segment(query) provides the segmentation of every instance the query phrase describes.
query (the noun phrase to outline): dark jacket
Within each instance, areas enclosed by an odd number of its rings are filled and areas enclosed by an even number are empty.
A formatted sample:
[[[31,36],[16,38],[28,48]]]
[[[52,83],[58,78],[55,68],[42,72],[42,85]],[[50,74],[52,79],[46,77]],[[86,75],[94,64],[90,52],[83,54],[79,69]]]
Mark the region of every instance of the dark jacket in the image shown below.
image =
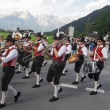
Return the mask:
[[[72,42],[71,46],[72,44],[72,50],[77,50],[77,44],[75,43],[74,45]]]

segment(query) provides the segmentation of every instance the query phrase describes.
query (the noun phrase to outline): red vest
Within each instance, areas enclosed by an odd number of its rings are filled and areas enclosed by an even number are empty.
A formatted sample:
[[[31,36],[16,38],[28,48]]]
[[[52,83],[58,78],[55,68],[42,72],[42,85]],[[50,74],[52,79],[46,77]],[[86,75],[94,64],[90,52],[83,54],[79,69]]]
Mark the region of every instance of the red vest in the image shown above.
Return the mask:
[[[39,52],[35,52],[35,55],[38,56],[44,56],[45,54],[45,49],[43,49]],[[40,45],[42,43],[40,42],[39,42],[36,46],[37,49]]]
[[[79,51],[82,55],[83,53],[82,48],[85,46],[80,47],[82,46],[80,46],[78,50],[78,53]]]
[[[16,64],[17,58],[13,58],[12,60],[6,63],[3,63],[3,66],[15,66]],[[6,55],[7,56],[11,51],[12,50],[16,49],[14,48],[10,48],[12,49],[7,50]]]
[[[96,48],[94,49],[94,51],[93,51],[93,55],[95,55],[95,51],[98,53],[98,55],[96,54],[96,56],[95,59],[98,59],[99,58],[99,56],[101,57],[103,57],[102,50],[104,47],[101,47],[97,49],[97,51],[96,51]],[[104,60],[101,60],[99,59],[99,61],[98,62],[104,62]],[[92,58],[92,61],[94,61],[94,57]],[[99,56],[98,56],[99,55]]]
[[[55,57],[57,56],[53,55],[53,60],[58,61],[64,61],[65,55],[64,53],[61,57]],[[60,49],[60,48],[64,45],[62,44],[56,48],[58,52]]]

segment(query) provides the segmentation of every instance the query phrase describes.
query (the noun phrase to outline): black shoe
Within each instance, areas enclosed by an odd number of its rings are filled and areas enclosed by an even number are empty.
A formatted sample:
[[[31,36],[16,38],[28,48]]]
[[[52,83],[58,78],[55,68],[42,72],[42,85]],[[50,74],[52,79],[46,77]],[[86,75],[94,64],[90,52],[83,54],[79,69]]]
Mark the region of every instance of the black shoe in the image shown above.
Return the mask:
[[[21,94],[21,92],[17,92],[17,95],[13,97],[15,98],[14,102],[17,102],[18,99]]]
[[[61,87],[58,92],[59,93],[63,91],[63,89]]]
[[[54,95],[49,101],[51,102],[56,101],[58,100],[58,96],[57,99]]]
[[[29,77],[30,76],[26,76],[22,77],[22,79],[28,79]]]
[[[91,90],[90,95],[94,95],[97,94],[97,90],[96,92],[94,91],[92,91]]]
[[[16,74],[20,74],[21,72],[22,71],[17,71]]]
[[[4,102],[4,104],[0,104],[0,108],[7,106],[5,104]]]
[[[69,71],[67,70],[65,70],[65,73]]]
[[[41,86],[36,84],[33,86],[32,87],[32,88],[36,88]]]
[[[72,84],[78,84],[79,82],[74,81]]]
[[[31,70],[29,73],[29,76],[32,72]]]
[[[39,82],[42,82],[44,80],[42,79],[41,78]]]
[[[48,63],[46,61],[43,66],[44,66]]]
[[[103,86],[100,84],[99,85],[97,88],[98,89]]]
[[[61,76],[65,76],[65,73],[62,73]]]
[[[82,82],[86,77],[85,75],[83,78],[82,77],[80,81]]]

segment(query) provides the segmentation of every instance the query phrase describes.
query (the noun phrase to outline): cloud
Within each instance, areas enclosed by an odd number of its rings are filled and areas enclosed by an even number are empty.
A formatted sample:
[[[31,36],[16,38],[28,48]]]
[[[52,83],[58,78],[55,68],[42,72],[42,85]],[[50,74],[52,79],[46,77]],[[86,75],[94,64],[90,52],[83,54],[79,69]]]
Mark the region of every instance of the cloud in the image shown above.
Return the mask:
[[[29,11],[34,15],[46,13],[44,14],[48,14],[47,13],[49,14],[54,13],[52,14],[56,13],[60,13],[58,14],[60,15],[65,13],[65,11],[69,10],[70,7],[68,7],[76,1],[74,0],[64,0],[66,1],[62,0],[0,0],[0,9],[4,11],[5,13],[9,13],[15,11],[24,11],[28,10]]]
[[[85,6],[85,9],[89,9],[92,10],[96,9],[101,8],[106,5],[107,5],[108,0],[97,0],[99,1],[94,2],[96,1],[93,1],[89,3]]]

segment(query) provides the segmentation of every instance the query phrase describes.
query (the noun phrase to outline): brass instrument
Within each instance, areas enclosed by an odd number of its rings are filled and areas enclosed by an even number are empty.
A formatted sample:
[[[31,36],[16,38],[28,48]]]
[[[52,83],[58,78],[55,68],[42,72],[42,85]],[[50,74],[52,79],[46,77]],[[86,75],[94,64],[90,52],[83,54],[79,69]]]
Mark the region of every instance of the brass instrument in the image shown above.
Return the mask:
[[[13,38],[17,41],[21,39],[22,39],[22,34],[18,32],[13,32],[12,37]]]

